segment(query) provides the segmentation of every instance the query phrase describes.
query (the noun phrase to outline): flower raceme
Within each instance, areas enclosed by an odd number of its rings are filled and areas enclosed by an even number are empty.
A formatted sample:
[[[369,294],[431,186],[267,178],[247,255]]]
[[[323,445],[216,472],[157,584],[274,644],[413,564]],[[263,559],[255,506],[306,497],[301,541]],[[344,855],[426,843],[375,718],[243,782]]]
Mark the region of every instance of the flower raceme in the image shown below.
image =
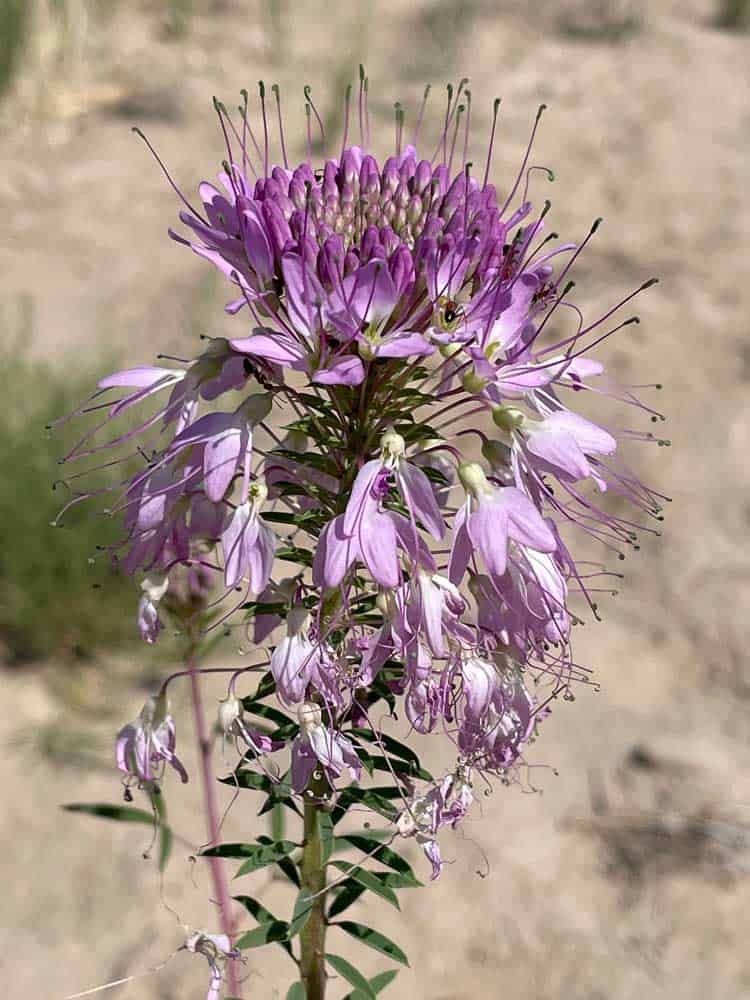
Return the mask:
[[[572,601],[597,609],[592,596],[614,576],[571,555],[577,531],[587,533],[622,558],[645,516],[659,520],[663,497],[648,488],[617,458],[622,440],[657,440],[649,431],[627,430],[616,435],[574,411],[573,404],[587,397],[609,398],[655,421],[661,417],[628,389],[607,381],[591,350],[632,319],[606,326],[631,295],[591,323],[571,300],[571,269],[599,223],[580,244],[560,243],[545,229],[549,203],[537,211],[529,197],[534,171],[530,142],[517,176],[499,192],[489,181],[498,105],[480,172],[470,163],[470,95],[464,80],[450,95],[435,152],[421,140],[424,102],[409,142],[397,107],[395,149],[382,161],[372,151],[366,85],[359,94],[359,141],[351,141],[349,97],[340,149],[321,160],[290,164],[279,107],[279,149],[272,148],[263,87],[261,93],[262,141],[257,140],[246,96],[236,124],[221,103],[215,104],[227,149],[218,183],[202,182],[195,203],[177,188],[183,232],[170,235],[219,270],[232,290],[226,309],[236,319],[237,337],[212,339],[194,360],[121,371],[102,380],[95,398],[80,410],[104,416],[65,459],[70,462],[134,445],[141,466],[115,485],[73,494],[68,506],[105,493],[115,497],[108,510],[123,518],[124,536],[111,553],[125,572],[146,574],[138,628],[148,643],[159,637],[161,583],[195,567],[215,581],[205,628],[252,626],[268,647],[266,689],[299,714],[274,740],[246,726],[233,694],[222,729],[253,752],[244,763],[288,749],[293,787],[301,794],[361,772],[358,733],[378,699],[402,703],[410,725],[421,732],[441,731],[456,746],[457,773],[423,793],[405,793],[400,833],[418,837],[439,875],[438,828],[461,819],[471,800],[471,775],[480,772],[511,780],[550,703],[589,676],[571,652]],[[119,734],[117,763],[130,778],[149,782],[166,761],[176,768],[173,722],[161,703]],[[275,568],[282,558],[296,569],[282,584]],[[616,514],[599,498],[606,493],[617,497]],[[635,519],[623,514],[625,500],[636,508]]]

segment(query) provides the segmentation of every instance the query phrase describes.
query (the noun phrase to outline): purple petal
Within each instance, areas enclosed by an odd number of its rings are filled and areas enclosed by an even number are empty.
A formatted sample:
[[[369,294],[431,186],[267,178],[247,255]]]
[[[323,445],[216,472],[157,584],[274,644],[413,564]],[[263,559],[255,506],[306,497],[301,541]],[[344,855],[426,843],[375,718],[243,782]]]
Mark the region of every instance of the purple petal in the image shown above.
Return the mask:
[[[304,359],[305,355],[302,347],[289,337],[282,334],[268,334],[258,333],[245,338],[234,339],[229,341],[231,347],[238,352],[264,358],[265,360],[287,367]]]
[[[349,568],[360,555],[359,546],[355,536],[346,535],[343,530],[344,514],[333,519],[323,530],[320,535],[313,563],[313,580],[316,586],[335,587],[340,584]]]
[[[244,503],[236,508],[229,523],[222,535],[221,539],[225,568],[225,583],[227,587],[235,587],[245,575],[248,565],[248,549],[254,545],[259,529],[258,518],[252,514],[252,509],[250,503]]]
[[[468,532],[472,542],[479,550],[490,573],[501,576],[505,573],[507,562],[508,528],[508,517],[505,504],[484,500],[470,514],[467,521]]]
[[[515,541],[541,552],[553,552],[557,547],[556,536],[530,499],[520,490],[514,487],[504,487],[497,492],[494,506],[501,503],[507,515],[508,533]]]
[[[249,429],[234,425],[212,438],[205,444],[203,459],[205,494],[213,501],[218,503],[223,498],[233,479],[238,467],[240,457],[245,451],[249,433]]]
[[[400,582],[401,577],[398,559],[396,530],[392,521],[386,514],[376,512],[373,516],[363,519],[359,526],[358,539],[362,558],[376,582],[385,587],[396,588]]]
[[[453,525],[453,535],[449,563],[448,577],[455,586],[460,583],[465,573],[471,558],[473,547],[466,523],[468,511],[467,505],[465,503],[456,513]]]
[[[357,386],[364,380],[364,367],[360,358],[352,355],[348,355],[339,358],[332,362],[326,367],[317,371],[312,377],[312,381],[319,384]]]
[[[417,528],[410,520],[397,512],[388,511],[384,514],[389,518],[395,527],[399,543],[408,556],[411,562],[415,563],[429,573],[435,573],[437,569],[434,558]]]
[[[374,509],[376,501],[371,495],[371,489],[383,466],[381,459],[374,459],[364,464],[360,469],[352,487],[350,497],[344,514],[343,529],[346,534],[351,535],[355,533],[358,525],[366,514]]]
[[[427,341],[421,334],[404,332],[385,337],[374,353],[379,357],[402,358],[413,356],[428,356],[434,353],[436,347]]]
[[[406,461],[402,461],[399,465],[397,474],[400,488],[407,507],[415,518],[421,521],[425,527],[436,539],[441,540],[445,533],[445,524],[429,480],[423,471],[416,466]]]

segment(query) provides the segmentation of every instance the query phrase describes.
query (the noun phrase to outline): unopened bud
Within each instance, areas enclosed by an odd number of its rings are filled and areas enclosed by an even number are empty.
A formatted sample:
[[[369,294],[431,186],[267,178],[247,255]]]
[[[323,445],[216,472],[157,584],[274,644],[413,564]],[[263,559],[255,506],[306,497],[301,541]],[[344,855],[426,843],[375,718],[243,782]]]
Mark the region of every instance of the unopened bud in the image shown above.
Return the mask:
[[[168,588],[169,584],[169,579],[166,573],[155,572],[141,582],[141,589],[148,597],[152,602],[157,603],[162,599]]]
[[[149,697],[143,706],[140,713],[140,718],[143,725],[152,729],[157,729],[165,720],[169,712],[169,706],[166,693],[162,691],[158,695]]]
[[[508,433],[511,433],[521,427],[525,420],[525,414],[519,409],[514,406],[495,406],[492,411],[492,417],[493,421],[498,428]]]
[[[489,380],[478,375],[476,372],[470,371],[465,374],[462,379],[462,384],[464,389],[471,394],[477,394],[483,391],[489,383]]]
[[[464,462],[459,465],[458,470],[458,474],[461,482],[465,490],[475,498],[492,493],[492,489],[481,466],[477,463],[471,462]]]
[[[451,358],[461,350],[462,346],[459,342],[453,342],[455,343],[440,344],[438,348],[440,354],[446,359]]]
[[[298,709],[298,720],[301,730],[308,734],[322,724],[322,716],[321,709],[316,704],[309,702],[303,702]]]
[[[493,439],[486,439],[482,445],[482,455],[488,463],[494,469],[505,469],[509,467],[510,463],[510,450],[508,446],[501,442]]]
[[[222,732],[228,735],[233,729],[235,723],[243,718],[244,710],[242,703],[236,696],[231,695],[219,702],[218,715],[219,724]]]
[[[303,633],[307,632],[310,622],[310,614],[304,606],[298,605],[291,609],[287,616],[287,632],[289,636],[298,636]]]
[[[381,450],[385,459],[397,460],[401,458],[404,454],[406,446],[404,438],[393,430],[389,430],[383,436],[381,440]]]
[[[267,418],[271,412],[273,403],[273,394],[266,392],[250,395],[242,404],[241,411],[250,424],[254,426]]]
[[[259,479],[250,484],[248,492],[250,498],[257,507],[262,506],[268,495],[268,491],[265,482],[261,479]]]

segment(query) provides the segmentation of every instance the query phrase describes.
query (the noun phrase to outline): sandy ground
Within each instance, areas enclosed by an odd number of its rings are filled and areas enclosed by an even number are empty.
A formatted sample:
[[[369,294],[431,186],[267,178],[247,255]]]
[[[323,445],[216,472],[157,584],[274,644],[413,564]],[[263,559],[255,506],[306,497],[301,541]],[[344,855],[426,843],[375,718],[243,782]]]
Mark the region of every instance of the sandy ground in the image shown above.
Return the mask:
[[[538,102],[549,104],[534,157],[558,173],[549,191],[538,181],[537,198],[553,198],[553,228],[576,240],[600,213],[607,221],[578,270],[579,301],[591,314],[655,273],[663,280],[638,306],[643,319],[602,353],[623,381],[661,382],[673,448],[640,449],[638,469],[675,498],[661,538],[627,561],[624,593],[606,606],[605,622],[579,631],[577,655],[596,667],[602,693],[586,691],[553,714],[532,753],[531,789],[499,789],[445,851],[454,860],[439,883],[408,898],[401,918],[375,907],[365,918],[401,941],[413,959],[387,995],[440,1000],[523,996],[545,1000],[734,1000],[749,995],[750,821],[747,632],[750,598],[748,475],[750,352],[745,328],[750,298],[745,252],[750,224],[747,184],[749,41],[711,27],[711,3],[657,1],[606,8],[642,19],[637,31],[591,36],[602,15],[591,4],[538,2],[528,14],[494,2],[248,3],[199,3],[186,36],[175,40],[154,2],[118,6],[106,23],[73,24],[62,63],[49,55],[30,60],[15,93],[0,106],[0,267],[3,309],[11,316],[25,299],[34,307],[33,353],[50,357],[63,369],[104,353],[132,361],[192,343],[197,333],[237,328],[220,313],[225,292],[197,259],[165,238],[177,207],[163,179],[127,125],[141,123],[184,185],[212,175],[222,153],[209,99],[214,92],[228,100],[261,77],[280,81],[301,136],[301,85],[309,81],[326,111],[360,59],[368,65],[379,128],[395,99],[418,100],[424,81],[471,75],[478,155],[482,157],[493,96],[505,98],[494,172],[501,186],[518,162]],[[72,749],[85,731],[89,753],[106,762],[112,732],[143,700],[120,663],[82,682],[91,716],[71,716],[56,694],[55,665],[22,674],[0,673],[2,818],[0,979],[7,1000],[50,1000],[143,970],[167,958],[181,941],[180,921],[199,928],[211,919],[206,877],[179,846],[161,889],[152,863],[141,859],[147,833],[59,813],[60,802],[116,799],[118,779],[107,768],[75,766]],[[164,970],[106,995],[153,1000],[201,997],[206,975],[197,958],[181,954]],[[293,971],[280,950],[249,953],[248,997],[284,998]],[[176,829],[192,832],[196,788],[169,798]],[[227,820],[227,836],[258,832],[259,823],[239,808]],[[441,749],[435,744],[429,758],[439,769]],[[333,950],[354,955],[346,940]],[[51,752],[39,755],[40,732]]]

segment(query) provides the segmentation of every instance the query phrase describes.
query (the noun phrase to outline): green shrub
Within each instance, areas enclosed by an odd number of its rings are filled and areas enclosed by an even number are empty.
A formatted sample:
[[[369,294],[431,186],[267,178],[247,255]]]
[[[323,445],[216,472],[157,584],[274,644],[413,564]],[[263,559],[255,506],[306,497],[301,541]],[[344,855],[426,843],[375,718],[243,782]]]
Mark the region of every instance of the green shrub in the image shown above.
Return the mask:
[[[53,656],[88,658],[101,648],[112,649],[137,636],[135,618],[138,593],[134,582],[115,573],[107,554],[97,551],[97,544],[105,544],[117,537],[117,525],[96,514],[96,501],[75,507],[64,519],[64,526],[56,529],[50,525],[70,495],[68,487],[51,488],[62,471],[56,460],[80,438],[85,421],[74,421],[49,432],[44,426],[74,408],[90,391],[95,379],[47,365],[15,359],[2,362],[4,409],[0,430],[0,523],[2,527],[0,550],[0,645],[11,664]]]
[[[7,89],[11,82],[26,43],[29,24],[30,0],[0,0],[0,94]]]

